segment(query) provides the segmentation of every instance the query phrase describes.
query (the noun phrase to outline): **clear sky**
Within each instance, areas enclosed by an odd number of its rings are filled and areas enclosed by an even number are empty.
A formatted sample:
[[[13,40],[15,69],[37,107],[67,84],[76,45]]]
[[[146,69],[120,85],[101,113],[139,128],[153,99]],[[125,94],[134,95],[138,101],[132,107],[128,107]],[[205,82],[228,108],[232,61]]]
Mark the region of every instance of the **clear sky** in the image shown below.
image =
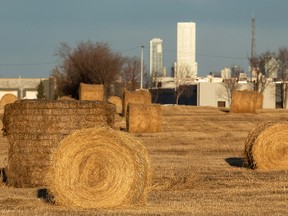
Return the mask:
[[[59,63],[59,59],[54,55],[61,42],[66,42],[73,47],[80,41],[107,42],[113,50],[121,52],[125,56],[141,56],[141,45],[144,45],[144,63],[148,69],[149,63],[149,41],[156,36],[163,40],[164,52],[164,63],[168,71],[176,58],[176,38],[177,22],[196,22],[196,59],[198,63],[198,75],[205,76],[211,71],[218,71],[225,67],[240,65],[244,70],[248,70],[248,57],[251,51],[251,27],[252,13],[256,18],[256,42],[257,54],[268,50],[277,51],[279,47],[288,47],[288,0],[282,0],[139,0],[0,0],[0,77],[48,77],[55,66]]]

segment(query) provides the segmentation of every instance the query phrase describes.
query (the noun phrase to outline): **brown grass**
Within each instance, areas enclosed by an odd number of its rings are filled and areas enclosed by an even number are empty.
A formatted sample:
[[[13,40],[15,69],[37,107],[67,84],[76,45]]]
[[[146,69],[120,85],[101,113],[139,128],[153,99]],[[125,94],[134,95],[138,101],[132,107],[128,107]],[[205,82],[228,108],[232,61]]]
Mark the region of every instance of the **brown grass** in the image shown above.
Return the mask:
[[[69,215],[73,216],[80,215],[132,215],[136,216],[145,215],[244,215],[288,215],[287,200],[288,171],[275,171],[263,172],[242,167],[243,159],[244,142],[250,131],[260,124],[267,122],[288,120],[288,111],[264,113],[265,111],[258,114],[250,113],[224,113],[215,108],[207,107],[177,106],[163,106],[162,133],[142,133],[136,134],[146,147],[151,158],[152,174],[152,186],[147,198],[147,205],[142,207],[130,207],[118,209],[84,210],[73,210],[57,206],[49,205],[36,196],[38,188],[32,189],[20,189],[8,187],[0,187],[0,215]],[[3,137],[0,143],[0,165],[4,166],[8,147],[7,138]],[[118,122],[124,119],[118,116]]]
[[[235,90],[234,92],[233,90],[232,97],[231,112],[238,113],[255,113],[257,109],[262,109],[263,103],[263,95],[260,93],[255,91],[247,90],[239,91],[241,90]]]

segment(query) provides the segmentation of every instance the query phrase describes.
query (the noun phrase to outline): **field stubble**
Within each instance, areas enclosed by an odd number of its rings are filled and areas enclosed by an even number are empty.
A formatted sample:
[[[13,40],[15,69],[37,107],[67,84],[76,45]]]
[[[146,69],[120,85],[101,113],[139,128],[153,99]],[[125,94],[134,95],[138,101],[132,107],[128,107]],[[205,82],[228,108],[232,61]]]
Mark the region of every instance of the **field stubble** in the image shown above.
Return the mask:
[[[255,114],[236,114],[220,111],[216,108],[204,107],[174,106],[163,106],[163,133],[138,133],[134,135],[146,145],[150,155],[153,169],[153,181],[148,198],[147,206],[120,209],[98,210],[72,210],[46,204],[43,200],[37,197],[37,189],[22,189],[10,188],[0,184],[0,215],[45,215],[288,215],[287,203],[288,199],[288,171],[261,172],[242,167],[244,148],[244,142],[249,132],[259,124],[269,121],[278,121],[288,120],[288,112],[279,112],[264,110]],[[0,159],[0,167],[5,167],[7,160],[8,143],[6,138],[1,138]],[[124,118],[116,116],[116,126],[123,126]]]

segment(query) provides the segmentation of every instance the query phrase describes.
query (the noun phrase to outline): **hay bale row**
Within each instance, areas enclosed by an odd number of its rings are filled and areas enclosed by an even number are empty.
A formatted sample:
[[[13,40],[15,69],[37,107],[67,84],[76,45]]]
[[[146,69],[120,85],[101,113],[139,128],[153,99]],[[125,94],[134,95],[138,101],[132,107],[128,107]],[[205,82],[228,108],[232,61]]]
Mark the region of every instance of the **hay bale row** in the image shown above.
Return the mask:
[[[107,127],[101,128],[91,128],[78,130],[63,139],[53,153],[51,160],[51,166],[47,175],[47,187],[53,198],[56,204],[67,207],[96,208],[107,208],[131,205],[140,205],[145,204],[147,189],[151,181],[150,160],[146,149],[142,143],[130,135],[120,131],[116,131]]]
[[[241,91],[239,90],[235,90],[234,92],[233,90],[232,97],[231,112],[236,113],[256,113],[257,108],[258,109],[262,109],[263,105],[263,94],[260,93],[256,91],[246,90]]]
[[[30,100],[22,100],[5,106],[3,120],[3,130],[8,139],[9,143],[7,171],[7,184],[14,187],[35,187],[44,185],[43,177],[47,170],[49,163],[49,157],[53,149],[57,147],[62,139],[77,129],[104,126],[114,127],[115,117],[115,107],[114,105],[98,101],[86,101],[66,100],[62,101]]]
[[[104,85],[100,84],[90,84],[80,83],[79,92],[79,99],[82,100],[94,100],[103,101],[104,99]]]
[[[158,104],[137,104],[129,103],[128,107],[128,111],[126,119],[126,123],[127,131],[133,133],[141,132],[142,134],[143,132],[150,133],[161,132],[162,130],[162,110],[160,105]]]
[[[245,150],[244,152],[245,156],[245,160],[244,165],[254,169],[265,170],[288,170],[288,139],[286,138],[288,133],[288,122],[268,122],[258,126],[251,131],[245,141]]]
[[[146,104],[151,104],[152,102],[152,97],[149,91],[143,90],[140,90],[132,92],[128,91],[124,91],[123,96],[122,115],[125,116],[126,116],[127,108],[129,103]]]

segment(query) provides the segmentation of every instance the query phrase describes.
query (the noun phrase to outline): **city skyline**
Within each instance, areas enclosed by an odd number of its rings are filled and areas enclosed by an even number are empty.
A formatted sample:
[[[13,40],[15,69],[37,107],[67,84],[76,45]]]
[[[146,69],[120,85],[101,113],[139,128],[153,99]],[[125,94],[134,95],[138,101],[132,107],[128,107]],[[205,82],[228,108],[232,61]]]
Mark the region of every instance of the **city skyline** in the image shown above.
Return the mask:
[[[48,77],[51,73],[52,69],[61,62],[55,53],[61,42],[65,42],[74,48],[78,42],[90,40],[94,42],[107,42],[113,50],[119,52],[125,56],[135,56],[140,57],[141,46],[144,46],[144,65],[149,68],[149,40],[154,37],[161,38],[165,43],[163,54],[164,58],[163,63],[168,73],[176,60],[177,51],[176,24],[180,22],[187,22],[192,21],[197,23],[196,44],[197,50],[196,57],[198,64],[198,76],[204,76],[213,71],[219,71],[224,68],[238,65],[247,71],[251,49],[251,29],[252,11],[256,19],[256,50],[258,54],[268,51],[276,51],[283,46],[288,46],[288,30],[286,21],[288,17],[288,1],[282,0],[273,1],[269,0],[245,0],[241,1],[231,0],[149,0],[145,1],[135,0],[124,0],[120,2],[112,0],[86,0],[81,2],[77,0],[46,1],[30,0],[19,0],[7,1],[1,0],[0,15],[0,77]]]

